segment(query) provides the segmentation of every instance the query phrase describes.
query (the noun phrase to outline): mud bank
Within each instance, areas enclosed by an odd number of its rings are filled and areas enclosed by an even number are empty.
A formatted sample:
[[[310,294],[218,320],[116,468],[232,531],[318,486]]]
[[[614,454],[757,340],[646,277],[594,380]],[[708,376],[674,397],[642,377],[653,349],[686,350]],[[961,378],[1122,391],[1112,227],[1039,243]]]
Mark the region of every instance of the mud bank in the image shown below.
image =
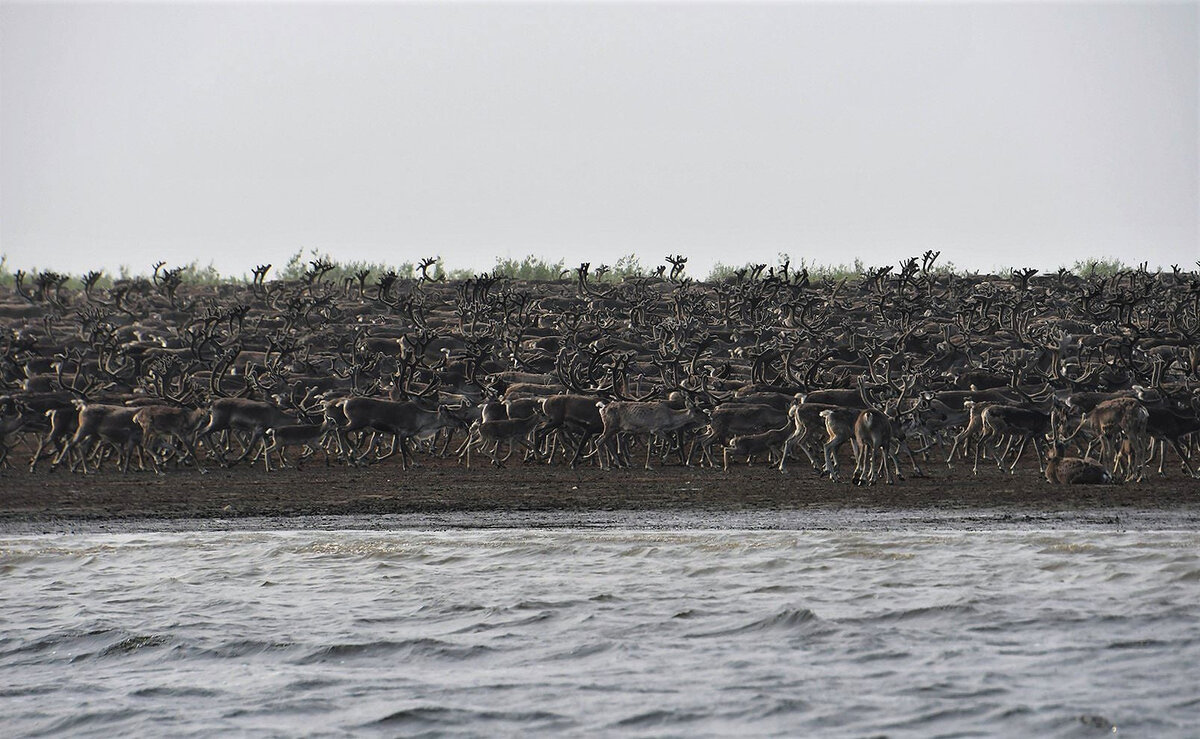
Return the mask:
[[[547,525],[636,524],[640,521],[704,520],[707,512],[740,513],[753,526],[825,521],[843,527],[874,520],[941,519],[959,521],[1103,522],[1122,517],[1167,521],[1173,527],[1200,527],[1200,482],[1178,474],[1127,485],[1065,487],[1048,485],[1037,476],[1036,466],[1012,476],[990,469],[975,477],[966,469],[933,469],[928,476],[867,488],[824,480],[799,465],[786,475],[765,466],[728,471],[677,467],[608,471],[523,465],[469,469],[434,459],[408,472],[387,463],[363,469],[316,466],[267,473],[260,468],[214,469],[203,475],[189,470],[168,473],[92,474],[0,472],[0,525],[9,530],[97,522],[163,522],[175,520],[266,521],[273,528],[349,515],[368,526],[376,516],[434,525],[502,525],[505,520]]]

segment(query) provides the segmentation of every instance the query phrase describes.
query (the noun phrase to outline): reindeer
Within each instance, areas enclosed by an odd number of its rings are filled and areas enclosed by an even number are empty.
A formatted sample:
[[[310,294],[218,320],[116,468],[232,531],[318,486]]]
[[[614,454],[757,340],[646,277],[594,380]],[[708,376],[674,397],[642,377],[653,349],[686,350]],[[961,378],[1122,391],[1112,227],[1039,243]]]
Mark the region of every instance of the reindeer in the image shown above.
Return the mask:
[[[572,434],[579,438],[574,443],[575,449],[568,464],[571,468],[575,467],[587,442],[604,431],[604,422],[595,398],[590,396],[574,394],[561,394],[541,399],[541,413],[547,419],[534,432],[534,447],[541,449],[541,443],[551,433],[555,434],[566,448]],[[553,458],[553,450],[546,454],[548,461]]]
[[[377,460],[387,459],[395,454],[398,448],[401,453],[402,469],[407,469],[414,464],[408,446],[409,439],[443,428],[462,424],[446,407],[440,405],[434,410],[427,409],[416,401],[394,401],[361,397],[353,397],[340,401],[346,419],[346,424],[338,429],[339,435],[344,442],[346,433],[367,428],[392,435],[392,444],[389,452]],[[360,465],[370,452],[369,448],[350,462]]]
[[[537,448],[528,441],[542,419],[538,415],[534,414],[524,418],[510,418],[477,422],[472,425],[465,448],[466,467],[470,468],[470,452],[475,443],[485,444],[491,441],[492,445],[490,455],[493,466],[499,466],[511,456],[515,445],[520,445],[536,456]],[[503,460],[498,459],[499,446],[505,442],[509,443],[509,450]]]
[[[1009,437],[1009,442],[1004,451],[997,455],[996,460],[999,467],[1004,470],[1004,461],[1014,439],[1020,438],[1019,446],[1008,471],[1013,474],[1028,441],[1032,439],[1039,462],[1039,471],[1044,471],[1045,467],[1039,445],[1039,438],[1044,438],[1051,429],[1051,414],[1032,408],[997,404],[987,406],[982,410],[981,419],[983,430],[976,447],[976,468],[978,464],[979,450],[985,441],[994,437]]]
[[[604,429],[596,444],[597,452],[601,454],[601,467],[606,469],[604,453],[609,452],[609,444],[617,434],[648,434],[645,468],[649,471],[652,443],[655,436],[671,433],[702,421],[704,416],[690,405],[681,410],[676,410],[665,401],[616,401],[609,403],[598,402]],[[684,459],[685,466],[690,464],[690,459]],[[610,459],[607,467],[613,466]]]
[[[1136,458],[1136,451],[1133,442],[1127,438],[1121,440],[1118,446],[1114,458],[1112,477],[1123,480],[1128,480],[1135,473],[1134,466]]]
[[[300,424],[268,428],[265,433],[265,447],[263,451],[265,470],[270,471],[270,453],[277,453],[281,467],[290,466],[284,453],[288,448],[299,446],[303,448],[300,456],[297,460],[297,470],[304,460],[315,455],[318,448],[324,453],[326,467],[330,466],[330,455],[325,443],[331,428],[325,423],[317,424]]]
[[[837,456],[840,449],[847,441],[851,441],[854,459],[858,459],[858,444],[855,434],[855,426],[861,411],[855,408],[836,408],[824,410],[818,414],[824,419],[828,438],[823,448],[825,460],[824,472],[835,482],[839,480],[838,473],[839,466]]]
[[[559,378],[554,375],[509,370],[490,374],[484,377],[484,384],[494,388],[499,392],[506,391],[511,385],[522,385],[560,386]]]
[[[785,425],[779,428],[759,433],[736,436],[730,440],[723,450],[723,471],[728,472],[730,454],[737,456],[746,456],[748,465],[754,456],[765,453],[770,455],[780,448],[791,436],[794,428],[790,425]]]
[[[697,445],[701,453],[701,463],[707,460],[711,467],[715,465],[711,452],[712,445],[719,442],[726,442],[734,436],[760,433],[764,431],[779,428],[788,422],[787,413],[771,406],[739,403],[725,403],[715,408],[710,414],[708,426],[703,435],[699,437]]]
[[[503,395],[504,400],[511,400],[523,398],[534,398],[547,397],[563,393],[567,390],[563,385],[551,384],[515,383],[508,386]]]
[[[1090,412],[1084,414],[1077,429],[1063,442],[1069,442],[1086,429],[1091,431],[1100,445],[1100,459],[1115,458],[1118,439],[1125,438],[1133,442],[1134,456],[1129,465],[1131,470],[1125,480],[1141,481],[1146,460],[1142,458],[1142,452],[1149,447],[1147,429],[1150,414],[1144,405],[1134,398],[1120,397],[1098,403]]]
[[[16,409],[14,413],[0,415],[0,467],[11,467],[8,461],[10,446],[7,436],[18,432],[35,420],[34,413],[24,409]]]
[[[1163,477],[1167,443],[1169,443],[1180,459],[1182,471],[1193,478],[1198,474],[1191,468],[1189,449],[1184,445],[1183,440],[1200,432],[1200,417],[1195,414],[1188,415],[1180,414],[1169,408],[1148,406],[1147,433],[1152,441],[1153,446],[1147,464],[1152,461],[1156,452],[1159,458],[1158,474]]]
[[[852,423],[851,431],[853,435],[855,466],[853,481],[857,484],[873,485],[878,478],[881,464],[887,479],[887,484],[893,484],[899,473],[899,463],[892,449],[893,442],[904,434],[900,426],[901,419],[905,414],[905,399],[915,381],[910,379],[903,384],[896,399],[887,403],[888,410],[882,410],[873,406],[867,396],[865,385],[861,377],[858,381],[860,396],[868,407],[858,412]],[[835,412],[826,417],[828,427],[831,419],[838,418]],[[835,429],[830,427],[831,442]],[[844,433],[846,429],[836,429],[840,433]],[[890,460],[892,467],[887,467]]]
[[[856,465],[854,475],[854,483],[864,485],[873,485],[877,479],[881,468],[885,472],[888,484],[894,484],[893,468],[888,466],[889,459],[897,469],[899,465],[891,448],[893,437],[893,420],[883,412],[875,409],[867,409],[859,412],[853,425]]]
[[[119,464],[122,472],[127,472],[133,454],[141,440],[141,428],[132,420],[139,409],[113,405],[93,404],[78,400],[78,429],[52,462],[52,468],[60,465],[77,446],[81,449],[78,464],[72,465],[72,470],[80,467],[85,475],[88,471],[87,460],[102,441],[113,444],[119,450]],[[97,470],[103,460],[97,460]]]
[[[1057,442],[1050,445],[1047,454],[1047,460],[1044,474],[1048,482],[1052,484],[1104,484],[1112,482],[1112,477],[1102,464],[1091,458],[1065,457],[1063,444]]]
[[[978,460],[980,452],[980,447],[977,437],[981,437],[985,430],[983,419],[983,414],[986,409],[997,404],[990,402],[979,402],[969,399],[964,401],[963,405],[968,414],[967,424],[963,430],[956,435],[946,461],[947,467],[952,467],[955,456],[960,450],[963,457],[967,455],[971,442],[975,439],[975,465],[972,473],[978,475]]]
[[[192,438],[204,419],[206,412],[201,409],[188,409],[171,406],[151,405],[139,408],[133,416],[133,420],[142,430],[142,445],[148,452],[156,473],[161,475],[162,471],[158,456],[152,445],[162,437],[166,437],[174,452],[174,443],[181,444],[191,460],[196,464],[198,471],[202,474],[206,472],[197,454]]]
[[[212,444],[212,435],[217,432],[249,431],[251,435],[242,453],[232,464],[240,463],[253,452],[260,443],[267,429],[283,426],[296,425],[297,419],[270,403],[242,398],[219,398],[214,400],[209,409],[209,421],[197,434],[197,440],[204,440],[215,453],[222,465],[229,466],[224,449],[220,446]]]
[[[826,430],[826,418],[822,415],[823,411],[841,410],[841,407],[822,403],[808,402],[805,394],[797,394],[793,403],[788,411],[788,416],[792,423],[792,432],[784,442],[778,467],[781,472],[786,472],[785,467],[792,447],[798,444],[809,460],[814,470],[823,470],[822,465],[817,462],[814,456],[815,447],[823,445],[825,440],[822,432]]]
[[[43,459],[52,459],[61,454],[64,447],[78,429],[79,411],[75,406],[63,408],[52,408],[45,411],[43,415],[47,418],[48,424],[44,432],[39,438],[38,445],[31,460],[29,469],[31,473],[35,472],[39,461]]]

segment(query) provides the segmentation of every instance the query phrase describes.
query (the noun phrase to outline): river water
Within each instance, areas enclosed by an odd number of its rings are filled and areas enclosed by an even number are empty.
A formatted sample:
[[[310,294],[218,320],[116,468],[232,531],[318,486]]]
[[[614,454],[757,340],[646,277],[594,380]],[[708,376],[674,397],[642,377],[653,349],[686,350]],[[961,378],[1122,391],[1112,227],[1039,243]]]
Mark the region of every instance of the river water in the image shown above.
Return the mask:
[[[1200,533],[1182,530],[924,528],[797,530],[570,528],[104,532],[0,535],[0,730],[5,735],[405,735],[501,736],[611,734],[639,736],[756,735],[809,736],[1195,736],[1200,722]]]

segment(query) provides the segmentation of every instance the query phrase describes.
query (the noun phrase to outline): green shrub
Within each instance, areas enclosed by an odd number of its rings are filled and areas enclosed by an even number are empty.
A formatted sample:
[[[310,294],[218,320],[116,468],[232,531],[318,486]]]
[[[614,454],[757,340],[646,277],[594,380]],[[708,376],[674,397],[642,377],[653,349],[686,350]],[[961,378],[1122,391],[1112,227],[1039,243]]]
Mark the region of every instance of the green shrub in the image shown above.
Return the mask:
[[[498,257],[492,271],[495,276],[521,280],[538,281],[557,281],[566,269],[564,260],[552,262],[542,258],[529,255],[519,261],[509,258],[502,258]]]
[[[368,262],[361,260],[346,262],[337,262],[327,253],[312,249],[306,259],[303,250],[297,251],[282,268],[275,270],[274,275],[276,279],[287,281],[302,281],[312,268],[314,263],[322,263],[333,266],[322,279],[326,281],[340,282],[348,278],[355,278],[356,274],[364,270],[370,271],[367,281],[374,281],[387,272],[392,270],[400,279],[414,279],[416,275],[416,265],[410,261],[403,262],[398,265],[391,265],[380,262]],[[434,273],[441,268],[441,261],[439,257]]]
[[[1130,270],[1130,267],[1117,258],[1104,258],[1076,261],[1070,270],[1077,275],[1083,277],[1112,277],[1120,272]]]

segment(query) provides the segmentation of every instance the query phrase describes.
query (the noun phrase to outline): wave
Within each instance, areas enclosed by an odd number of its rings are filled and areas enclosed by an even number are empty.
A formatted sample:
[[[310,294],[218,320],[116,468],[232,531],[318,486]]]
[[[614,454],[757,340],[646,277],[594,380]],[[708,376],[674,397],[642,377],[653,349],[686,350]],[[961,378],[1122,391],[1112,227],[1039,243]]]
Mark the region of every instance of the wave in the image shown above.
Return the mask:
[[[170,637],[159,635],[133,635],[103,649],[97,656],[102,658],[106,657],[127,655],[145,649],[149,649],[165,645],[171,641]]]
[[[524,617],[506,620],[494,621],[483,621],[465,626],[449,633],[455,634],[478,633],[492,631],[497,629],[522,627],[544,622],[553,619],[555,614],[549,611],[543,611]]]
[[[251,734],[498,736],[604,734],[637,736],[727,734],[808,736],[937,735],[1086,736],[1105,732],[1080,720],[1082,714],[1102,714],[1138,736],[1189,736],[1199,702],[1189,690],[1200,672],[1192,593],[1200,561],[1191,548],[1174,552],[1169,566],[1129,567],[1127,538],[1107,547],[1114,555],[1039,555],[1028,534],[980,534],[965,557],[958,533],[941,546],[902,533],[868,532],[851,537],[859,550],[878,539],[880,552],[917,551],[910,564],[836,558],[841,533],[692,535],[553,533],[552,554],[535,564],[480,542],[484,534],[450,532],[436,536],[412,533],[412,556],[463,551],[469,561],[441,568],[388,566],[318,556],[210,535],[200,552],[117,547],[100,557],[103,566],[23,566],[2,585],[9,611],[0,634],[0,668],[11,678],[0,689],[4,735]],[[396,537],[392,534],[306,533],[264,536],[264,542]],[[650,560],[618,558],[632,545],[650,540],[660,549]],[[1074,560],[1067,582],[1030,564]],[[758,572],[757,564],[777,556],[792,562],[785,571]],[[139,593],[146,601],[111,610],[102,604]],[[716,537],[730,552],[688,545]],[[1109,582],[1112,572],[1135,572],[1136,581]],[[1114,705],[1113,684],[1128,685]],[[1165,534],[1142,535],[1150,548]],[[1108,542],[1109,534],[1077,538]]]
[[[459,726],[469,726],[473,732],[478,729],[481,722],[492,724],[500,723],[519,724],[523,730],[534,728],[552,728],[538,724],[559,724],[567,721],[566,717],[556,713],[544,711],[506,711],[460,708],[432,705],[422,705],[397,710],[383,717],[363,725],[359,728],[378,727],[408,732],[424,729],[443,731],[448,727]]]
[[[0,651],[0,659],[19,658],[13,664],[27,663],[20,657],[29,657],[50,652],[53,656],[48,660],[37,659],[33,662],[66,660],[72,663],[93,659],[121,657],[167,645],[172,641],[171,637],[158,634],[135,634],[119,629],[95,629],[85,631],[73,630],[56,633]]]
[[[614,648],[614,643],[607,641],[602,641],[578,645],[567,650],[551,654],[544,658],[548,660],[561,660],[566,661],[575,660],[610,651]]]
[[[814,612],[805,608],[789,608],[743,625],[727,629],[687,635],[692,638],[698,638],[718,636],[727,636],[768,631],[785,631],[809,626],[820,621]]]
[[[129,709],[115,709],[99,711],[85,711],[71,714],[45,724],[29,732],[29,736],[54,736],[66,734],[73,735],[89,732],[97,732],[102,726],[105,732],[122,733],[114,724],[123,723],[142,715],[140,711]]]
[[[138,689],[129,693],[130,696],[141,698],[178,698],[187,697],[214,698],[222,695],[222,691],[195,687],[177,687],[153,686]]]
[[[81,630],[69,630],[47,635],[25,643],[19,643],[10,649],[0,650],[0,659],[25,654],[33,654],[50,650],[56,651],[76,643],[90,642],[118,632],[113,629],[94,629],[85,631]]]
[[[248,639],[227,642],[214,647],[195,650],[195,656],[202,658],[212,658],[219,659],[238,658],[270,652],[285,651],[295,648],[297,644],[293,642],[280,642]]]
[[[516,610],[563,609],[578,605],[583,601],[577,600],[549,601],[537,600],[524,600],[518,602],[511,607]]]
[[[973,615],[979,612],[977,606],[971,602],[962,604],[949,604],[934,606],[927,606],[891,611],[851,620],[858,622],[893,622],[925,619],[959,615]]]
[[[612,728],[626,729],[674,726],[707,718],[707,716],[688,711],[684,711],[665,709],[654,709],[623,718],[611,724]]]
[[[402,641],[380,641],[361,643],[334,644],[321,647],[306,654],[293,662],[298,665],[308,665],[349,660],[368,659],[387,656],[421,657],[459,661],[466,660],[494,653],[496,649],[483,645],[459,645],[432,638],[418,638]]]
[[[1176,643],[1153,639],[1139,639],[1141,640],[1118,641],[1107,644],[1106,649],[1120,650],[1121,649],[1159,649],[1172,646]]]

